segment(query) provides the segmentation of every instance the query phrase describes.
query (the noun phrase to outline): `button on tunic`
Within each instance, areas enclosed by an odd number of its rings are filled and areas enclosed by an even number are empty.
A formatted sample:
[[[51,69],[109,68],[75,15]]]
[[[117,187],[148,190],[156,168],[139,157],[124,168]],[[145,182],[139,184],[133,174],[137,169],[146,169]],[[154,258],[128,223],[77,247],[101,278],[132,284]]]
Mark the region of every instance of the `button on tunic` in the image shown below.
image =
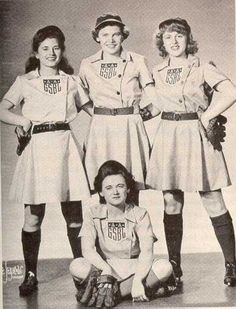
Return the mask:
[[[149,164],[147,178],[147,183],[148,187],[160,190],[170,190],[179,189],[185,191],[205,191],[216,190],[231,184],[225,160],[222,152],[214,149],[212,145],[205,136],[203,127],[199,120],[191,120],[177,121],[161,120],[154,139],[153,148]],[[160,104],[161,110],[167,112],[175,112],[185,113],[194,112],[201,113],[208,108],[209,103],[203,86],[205,82],[212,88],[228,78],[215,67],[210,64],[201,65],[199,58],[189,55],[188,58],[188,64],[186,67],[176,68],[171,67],[169,59],[154,68],[153,74]],[[176,79],[173,84],[171,78]],[[179,77],[176,72],[181,72]]]
[[[107,205],[101,204],[91,206],[85,214],[83,224],[80,233],[80,237],[87,236],[93,245],[98,239],[99,250],[105,260],[114,258],[129,259],[137,257],[140,253],[140,247],[145,240],[149,237],[153,238],[155,242],[157,239],[153,232],[148,212],[143,208],[129,204],[126,206],[123,218],[116,222],[117,226],[116,231],[113,227],[109,228],[109,224],[115,226],[114,220],[109,219]],[[123,228],[121,233],[119,231],[119,222],[121,227],[123,222]],[[123,236],[119,237],[116,236],[122,233]]]
[[[86,168],[91,188],[93,188],[94,179],[101,164],[110,159],[116,160],[123,164],[134,176],[137,184],[137,189],[143,189],[149,155],[149,144],[146,132],[141,118],[139,114],[139,106],[143,91],[146,86],[153,83],[152,77],[147,67],[145,59],[143,56],[123,50],[116,63],[109,63],[103,59],[103,52],[101,51],[92,56],[87,58],[82,61],[79,75],[84,89],[87,94],[87,99],[82,100],[82,104],[86,104],[90,99],[96,107],[105,108],[111,108],[134,107],[134,114],[130,115],[119,115],[115,116],[101,115],[93,115],[87,142],[85,161]]]
[[[68,131],[61,131],[45,132],[37,134],[33,134],[29,143],[18,160],[12,183],[10,190],[10,198],[18,202],[29,204],[38,204],[50,202],[74,201],[89,197],[89,190],[86,177],[78,147],[72,133],[69,129]],[[76,104],[80,105],[81,96],[83,95],[83,90],[79,88],[77,81],[73,76],[68,75],[61,71],[59,75],[53,76],[39,76],[38,69],[18,77],[7,93],[5,94],[4,99],[16,106],[23,102],[22,109],[22,114],[33,122],[33,126],[44,123],[57,122],[70,122],[76,117],[77,113]]]

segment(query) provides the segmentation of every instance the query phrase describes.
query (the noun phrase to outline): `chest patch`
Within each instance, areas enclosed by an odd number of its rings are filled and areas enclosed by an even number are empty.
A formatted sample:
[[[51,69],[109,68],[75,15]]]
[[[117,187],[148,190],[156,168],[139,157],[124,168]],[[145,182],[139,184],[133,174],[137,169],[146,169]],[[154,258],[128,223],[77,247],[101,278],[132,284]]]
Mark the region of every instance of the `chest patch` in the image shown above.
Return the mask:
[[[174,84],[178,82],[181,78],[182,68],[177,68],[173,69],[169,69],[167,70],[166,79],[166,83],[170,84]]]
[[[117,70],[118,64],[116,63],[102,63],[101,65],[100,72],[100,76],[106,79],[110,79],[116,76],[117,74]]]
[[[115,241],[119,241],[126,238],[126,226],[125,222],[108,222],[108,233],[107,237]]]
[[[43,83],[44,91],[50,94],[55,94],[61,91],[61,86],[60,82],[61,83],[60,79],[43,79]]]

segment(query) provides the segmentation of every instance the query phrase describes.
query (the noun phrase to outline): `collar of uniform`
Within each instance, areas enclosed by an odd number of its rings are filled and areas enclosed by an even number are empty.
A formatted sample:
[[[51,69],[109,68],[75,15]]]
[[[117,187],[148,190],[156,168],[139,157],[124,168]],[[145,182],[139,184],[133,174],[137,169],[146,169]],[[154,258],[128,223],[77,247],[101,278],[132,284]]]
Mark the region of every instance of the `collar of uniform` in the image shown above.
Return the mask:
[[[188,65],[192,67],[193,66],[198,67],[200,64],[200,59],[197,57],[192,55],[188,55],[187,61],[188,59]],[[169,66],[170,66],[170,59],[168,56],[162,63],[157,66],[158,70],[159,71],[160,71]]]
[[[135,207],[131,204],[129,204],[126,206],[125,213],[125,218],[130,221],[135,223],[137,221],[135,216],[133,208]]]
[[[103,204],[99,204],[101,205],[96,205],[96,206],[92,208],[92,214],[93,218],[106,219],[108,216],[108,212],[107,205]],[[135,207],[131,204],[127,204],[125,209],[124,218],[132,222],[136,222],[136,218],[134,213],[133,211],[133,207]]]
[[[89,57],[90,62],[92,63],[103,60],[103,51],[101,50],[100,49],[97,53]],[[120,58],[125,60],[128,61],[132,61],[132,57],[129,51],[127,51],[122,48],[122,49],[121,53]]]
[[[39,78],[40,76],[39,70],[38,68],[34,70],[27,73],[26,76],[28,80],[35,79],[35,78]],[[59,71],[59,75],[62,76],[67,76],[67,75],[64,71],[60,70]]]

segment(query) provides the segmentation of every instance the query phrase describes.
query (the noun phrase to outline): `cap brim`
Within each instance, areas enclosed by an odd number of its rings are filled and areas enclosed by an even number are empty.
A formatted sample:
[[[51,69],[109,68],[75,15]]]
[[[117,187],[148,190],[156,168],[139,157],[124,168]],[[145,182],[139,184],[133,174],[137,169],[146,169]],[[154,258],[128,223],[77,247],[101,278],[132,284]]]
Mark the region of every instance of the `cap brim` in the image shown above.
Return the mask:
[[[95,26],[95,30],[99,27],[104,24],[106,24],[110,22],[114,23],[112,22],[125,26],[125,24],[120,21],[116,19],[107,19],[103,21]]]

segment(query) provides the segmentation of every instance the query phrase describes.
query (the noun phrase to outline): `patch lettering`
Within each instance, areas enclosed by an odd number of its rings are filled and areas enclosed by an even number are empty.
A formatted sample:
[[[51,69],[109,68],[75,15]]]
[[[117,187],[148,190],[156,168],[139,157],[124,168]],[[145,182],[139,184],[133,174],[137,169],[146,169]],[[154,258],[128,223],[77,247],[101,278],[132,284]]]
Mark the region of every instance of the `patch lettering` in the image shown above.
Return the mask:
[[[181,76],[182,68],[176,68],[174,69],[168,69],[167,72],[166,79],[166,83],[170,84],[174,84],[178,82],[180,80]]]
[[[115,241],[119,241],[126,238],[125,226],[125,222],[108,222],[108,238],[109,238]]]
[[[61,91],[60,79],[43,79],[43,81],[44,91],[50,94],[55,94]]]
[[[116,76],[117,72],[117,70],[118,64],[116,63],[102,63],[101,65],[100,72],[100,76],[106,79],[110,79]]]

